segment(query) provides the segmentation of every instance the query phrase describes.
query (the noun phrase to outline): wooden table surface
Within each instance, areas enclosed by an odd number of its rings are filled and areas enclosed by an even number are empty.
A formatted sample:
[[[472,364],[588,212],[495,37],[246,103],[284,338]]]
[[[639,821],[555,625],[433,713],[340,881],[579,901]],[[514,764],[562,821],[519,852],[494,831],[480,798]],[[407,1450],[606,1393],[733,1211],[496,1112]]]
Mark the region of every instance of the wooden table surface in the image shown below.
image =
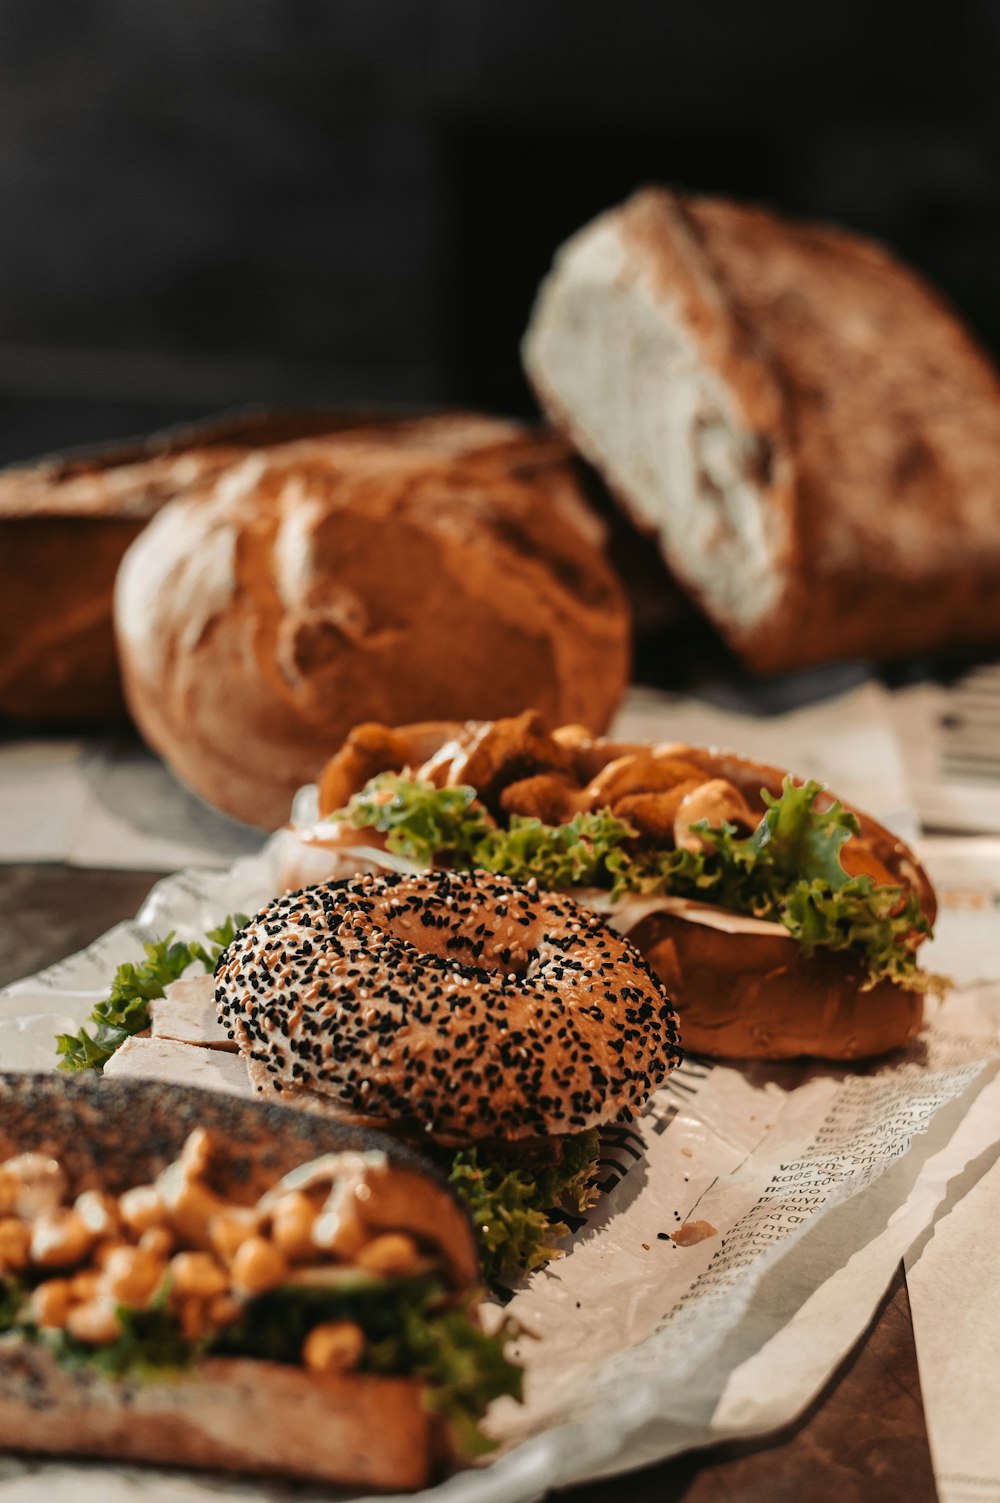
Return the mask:
[[[639,1472],[568,1490],[560,1496],[572,1503],[654,1503],[730,1503],[798,1503],[803,1497],[814,1503],[932,1503],[937,1498],[926,1433],[905,1281],[900,1268],[868,1332],[808,1411],[793,1425],[762,1443],[731,1445],[693,1453]],[[156,878],[155,873],[79,870],[57,865],[14,865],[0,868],[0,985],[32,972],[82,947],[116,922],[133,914]]]

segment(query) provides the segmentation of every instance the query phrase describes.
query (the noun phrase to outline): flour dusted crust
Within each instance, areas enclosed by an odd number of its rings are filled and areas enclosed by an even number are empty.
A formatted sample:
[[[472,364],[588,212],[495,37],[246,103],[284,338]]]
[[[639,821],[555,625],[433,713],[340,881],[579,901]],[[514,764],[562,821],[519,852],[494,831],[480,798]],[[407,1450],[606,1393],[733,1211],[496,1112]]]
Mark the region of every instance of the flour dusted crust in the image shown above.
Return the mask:
[[[100,721],[125,716],[112,621],[114,579],[124,553],[156,512],[172,498],[193,492],[258,444],[277,441],[298,420],[258,414],[155,436],[139,444],[126,444],[14,466],[0,472],[0,712],[17,718],[52,721]],[[328,414],[318,421],[328,424],[335,420]]]
[[[533,889],[487,873],[432,871],[413,876],[364,876],[294,892],[272,902],[233,940],[218,970],[216,1000],[239,1045],[284,1093],[305,1089],[388,1124],[408,1123],[437,1141],[466,1143],[477,1138],[508,1141],[576,1133],[636,1112],[679,1060],[676,1016],[662,986],[635,951],[571,898]]]
[[[655,535],[670,567],[750,667],[769,673],[837,657],[884,657],[992,640],[1000,633],[1000,524],[995,477],[1000,467],[1000,384],[993,369],[944,302],[881,247],[848,232],[790,221],[765,209],[648,188],[584,228],[562,248],[538,298],[524,345],[525,365],[545,410],[601,472],[640,525]]]
[[[573,718],[597,730],[606,724],[623,691],[628,667],[628,620],[623,594],[602,553],[602,527],[583,503],[560,441],[538,437],[518,424],[462,415],[409,420],[255,453],[197,497],[166,506],[128,552],[119,575],[115,617],[129,706],[146,737],[197,794],[236,817],[270,828],[284,820],[295,788],[315,777],[327,753],[360,718],[403,721],[512,713],[531,697],[556,719]]]

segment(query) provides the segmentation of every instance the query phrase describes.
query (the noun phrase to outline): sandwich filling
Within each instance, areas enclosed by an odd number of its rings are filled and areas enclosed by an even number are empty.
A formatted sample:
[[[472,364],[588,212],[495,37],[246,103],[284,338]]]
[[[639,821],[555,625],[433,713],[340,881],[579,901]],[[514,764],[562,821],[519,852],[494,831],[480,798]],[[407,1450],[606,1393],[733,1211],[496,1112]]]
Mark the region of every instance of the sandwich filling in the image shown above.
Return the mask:
[[[555,889],[570,889],[586,904],[589,889],[596,889],[596,903],[614,924],[614,910],[636,896],[687,900],[781,926],[807,955],[819,948],[852,952],[864,962],[869,987],[885,979],[916,990],[927,986],[927,978],[917,967],[915,949],[931,930],[914,890],[862,870],[852,875],[841,860],[844,846],[860,837],[859,819],[838,801],[821,806],[822,785],[812,779],[799,785],[788,775],[778,798],[761,789],[764,814],[754,818],[740,796],[730,804],[733,817],[683,819],[683,798],[676,805],[668,827],[655,830],[656,802],[666,808],[668,789],[639,790],[610,806],[585,809],[556,824],[532,814],[490,809],[478,789],[467,783],[438,785],[418,773],[379,772],[328,819],[331,827],[381,835],[389,853],[419,864],[492,871]],[[696,810],[693,788],[683,795]]]

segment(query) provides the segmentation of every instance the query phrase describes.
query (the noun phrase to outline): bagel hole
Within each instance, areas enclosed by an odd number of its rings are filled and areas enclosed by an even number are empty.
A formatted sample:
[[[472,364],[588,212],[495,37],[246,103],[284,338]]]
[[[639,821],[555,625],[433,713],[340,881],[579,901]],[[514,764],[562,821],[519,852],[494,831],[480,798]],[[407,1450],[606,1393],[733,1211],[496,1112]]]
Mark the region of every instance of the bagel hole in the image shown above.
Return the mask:
[[[481,935],[423,925],[413,914],[389,914],[384,921],[384,930],[394,938],[413,946],[418,952],[445,959],[466,969],[484,971],[503,978],[514,977],[519,980],[535,972],[540,959],[539,951],[521,940],[519,928],[505,925],[499,933],[488,931]]]

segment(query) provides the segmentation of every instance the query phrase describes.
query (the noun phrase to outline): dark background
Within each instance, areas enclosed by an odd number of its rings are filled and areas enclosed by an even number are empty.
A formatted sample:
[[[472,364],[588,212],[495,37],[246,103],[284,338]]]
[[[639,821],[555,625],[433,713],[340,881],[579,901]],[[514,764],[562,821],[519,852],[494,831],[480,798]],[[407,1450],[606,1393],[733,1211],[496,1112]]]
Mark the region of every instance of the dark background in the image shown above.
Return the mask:
[[[595,213],[649,179],[766,200],[794,212],[837,220],[884,238],[946,290],[995,352],[1000,342],[1000,0],[918,5],[849,0],[822,6],[688,0],[155,0],[5,0],[0,5],[0,461],[141,431],[248,401],[477,405],[513,412],[533,411],[516,353],[535,287],[559,241]]]

